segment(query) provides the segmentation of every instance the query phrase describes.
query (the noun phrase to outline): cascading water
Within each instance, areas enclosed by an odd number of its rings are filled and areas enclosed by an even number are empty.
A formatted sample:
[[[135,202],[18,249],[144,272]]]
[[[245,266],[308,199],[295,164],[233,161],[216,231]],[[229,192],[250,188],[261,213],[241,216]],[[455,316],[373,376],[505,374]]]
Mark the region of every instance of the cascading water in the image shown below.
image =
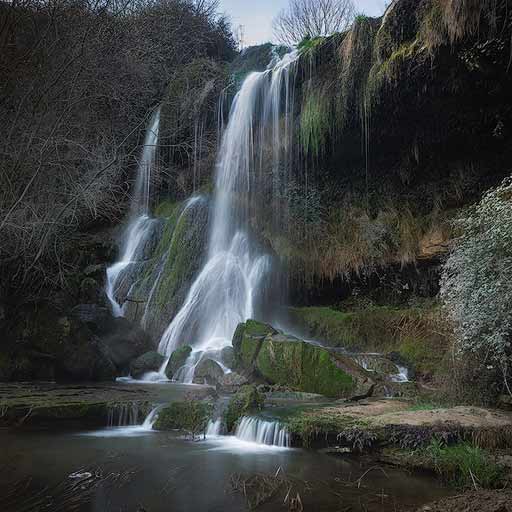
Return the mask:
[[[189,344],[194,349],[178,379],[184,382],[192,382],[196,366],[206,357],[220,362],[221,349],[230,345],[236,328],[239,323],[259,316],[258,307],[263,298],[265,280],[270,278],[272,267],[271,257],[257,248],[249,232],[250,202],[254,194],[253,185],[258,176],[264,177],[264,149],[267,144],[272,145],[271,162],[265,170],[272,172],[272,191],[276,192],[283,167],[286,167],[286,157],[290,144],[288,139],[291,133],[291,78],[299,52],[291,52],[274,67],[263,72],[249,74],[235,98],[219,152],[213,218],[209,241],[207,262],[193,284],[182,307],[161,338],[159,352],[169,357],[180,345]],[[166,365],[161,370],[162,377]]]
[[[277,447],[286,448],[290,448],[290,435],[287,429],[281,425],[278,421],[267,421],[253,417],[243,417],[240,421],[235,433],[235,437],[243,441]]]
[[[107,269],[106,294],[111,304],[114,316],[120,317],[124,315],[123,306],[116,297],[116,293],[124,275],[129,267],[138,260],[145,243],[151,233],[155,220],[150,218],[150,187],[155,160],[159,134],[160,108],[154,112],[145,137],[144,146],[138,170],[134,193],[131,206],[130,219],[122,239],[121,255],[119,261]]]

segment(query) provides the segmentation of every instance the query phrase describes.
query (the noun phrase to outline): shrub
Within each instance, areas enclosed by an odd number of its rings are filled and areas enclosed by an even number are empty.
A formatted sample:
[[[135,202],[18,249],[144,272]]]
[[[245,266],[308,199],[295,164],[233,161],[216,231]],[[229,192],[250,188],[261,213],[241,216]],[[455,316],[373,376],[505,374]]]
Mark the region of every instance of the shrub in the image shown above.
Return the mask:
[[[194,440],[197,435],[204,434],[213,411],[213,405],[211,402],[196,400],[190,400],[181,402],[174,402],[161,410],[158,414],[158,418],[153,427],[157,430],[182,430],[188,433]]]
[[[461,487],[473,487],[480,486],[486,488],[495,488],[500,484],[503,474],[503,468],[495,463],[491,458],[486,451],[470,445],[466,443],[462,443],[451,446],[445,446],[442,442],[437,439],[433,439],[429,445],[424,451],[424,455],[429,463],[433,464],[436,472],[449,482]]]
[[[487,193],[479,203],[466,211],[456,223],[461,233],[443,269],[441,288],[441,295],[446,309],[453,323],[457,339],[455,348],[459,354],[470,354],[481,356],[482,363],[490,369],[496,364],[502,371],[507,388],[507,370],[510,365],[510,343],[512,328],[512,317],[510,309],[512,297],[512,182],[509,178],[499,187]]]

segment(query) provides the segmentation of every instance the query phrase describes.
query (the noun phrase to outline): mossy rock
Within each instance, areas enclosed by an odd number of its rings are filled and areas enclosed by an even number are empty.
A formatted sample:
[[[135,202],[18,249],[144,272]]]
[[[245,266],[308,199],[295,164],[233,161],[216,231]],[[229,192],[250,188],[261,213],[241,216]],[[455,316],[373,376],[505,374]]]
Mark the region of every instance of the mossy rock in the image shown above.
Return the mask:
[[[213,404],[207,401],[191,400],[190,401],[174,402],[159,411],[157,419],[153,427],[156,430],[161,430],[165,431],[172,430],[182,430],[194,437],[205,433],[209,421],[211,420],[213,412]]]
[[[247,371],[252,370],[262,345],[263,340],[269,335],[278,333],[272,326],[252,320],[248,320],[247,322],[238,326],[235,332],[232,343],[235,353],[236,365],[241,368]]]
[[[137,379],[141,377],[145,374],[151,372],[157,372],[161,367],[165,361],[166,358],[157,352],[152,351],[146,353],[139,357],[131,363],[130,368],[130,372],[132,377]]]
[[[186,345],[179,348],[173,352],[166,367],[165,373],[168,379],[172,379],[178,370],[183,367],[186,361],[192,352],[192,347]]]
[[[369,374],[349,358],[332,352],[324,348],[304,342],[294,337],[281,334],[270,326],[251,320],[238,327],[233,343],[240,367],[246,372],[253,371],[269,383],[288,386],[295,390],[320,394],[333,398],[351,397],[355,395],[367,396],[371,394],[374,384]]]
[[[228,432],[233,431],[240,418],[246,415],[254,413],[262,410],[264,405],[265,398],[257,389],[255,385],[248,385],[242,387],[231,399],[225,413],[225,420]]]
[[[374,383],[367,373],[349,358],[329,351],[323,348],[293,338],[280,335],[275,335],[265,339],[257,359],[256,366],[259,373],[268,381],[273,384],[287,385],[297,390],[310,393],[317,393],[328,397],[339,398],[357,395],[366,396],[370,394]]]
[[[205,359],[200,362],[195,370],[194,379],[194,383],[215,386],[221,381],[224,376],[224,372],[221,366],[215,361],[211,359]]]

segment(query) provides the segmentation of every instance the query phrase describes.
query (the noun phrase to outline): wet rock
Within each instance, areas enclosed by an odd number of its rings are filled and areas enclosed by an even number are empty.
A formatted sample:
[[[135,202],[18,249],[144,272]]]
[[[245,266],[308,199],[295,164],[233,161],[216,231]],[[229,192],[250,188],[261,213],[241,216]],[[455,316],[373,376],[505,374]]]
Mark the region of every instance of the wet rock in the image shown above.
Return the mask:
[[[119,372],[125,372],[128,368],[131,362],[142,355],[155,349],[154,344],[147,333],[139,327],[124,318],[111,318],[108,323],[106,333],[101,336],[101,345],[103,350],[109,357],[115,365]]]
[[[130,363],[130,373],[132,377],[136,379],[141,378],[145,374],[151,372],[158,372],[165,361],[165,357],[157,352],[151,351],[139,357]]]
[[[369,373],[354,362],[351,358],[331,350],[304,342],[297,338],[279,333],[270,326],[253,321],[238,326],[233,343],[239,364],[247,371],[254,371],[271,384],[286,385],[295,390],[319,394],[334,398],[350,398],[371,396],[376,383]]]
[[[250,380],[246,377],[235,372],[231,372],[223,375],[217,384],[217,389],[222,393],[229,393],[227,394],[235,393],[243,386],[249,384]]]
[[[108,325],[112,317],[108,309],[97,304],[81,304],[76,306],[70,311],[73,318],[86,324],[96,333],[103,331],[108,330]]]
[[[238,325],[233,338],[232,343],[236,359],[236,365],[249,372],[254,369],[255,362],[263,342],[267,336],[279,333],[272,326],[251,320],[249,320],[244,324]]]
[[[165,372],[167,378],[171,380],[175,375],[180,368],[183,367],[186,361],[192,352],[192,348],[187,345],[179,348],[173,352],[166,367]]]
[[[233,369],[235,365],[235,353],[233,347],[229,346],[222,348],[221,355],[221,360],[222,364],[231,369]]]
[[[211,359],[203,359],[196,368],[194,376],[194,383],[215,386],[221,381],[224,376],[224,372],[221,366],[215,361]]]
[[[56,355],[55,377],[57,381],[63,382],[106,381],[113,381],[117,375],[116,367],[107,354],[103,351],[98,338],[91,334],[89,330],[80,326],[71,325],[72,330],[65,343],[61,346],[60,350]]]
[[[159,411],[157,419],[153,427],[156,430],[182,430],[187,432],[193,437],[204,434],[213,412],[213,404],[209,401],[189,400],[182,402],[174,402]]]

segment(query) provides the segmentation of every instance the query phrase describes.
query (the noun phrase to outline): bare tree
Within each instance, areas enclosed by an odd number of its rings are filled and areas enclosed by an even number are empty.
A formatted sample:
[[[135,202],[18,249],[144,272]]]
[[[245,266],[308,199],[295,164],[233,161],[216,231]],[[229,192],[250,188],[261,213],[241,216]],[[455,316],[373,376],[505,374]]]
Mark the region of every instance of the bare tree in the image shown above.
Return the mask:
[[[313,38],[321,36],[327,36],[347,29],[353,20],[355,12],[353,0],[290,0],[289,6],[278,14],[273,22],[274,35],[280,43],[291,46],[297,44],[306,38]]]

